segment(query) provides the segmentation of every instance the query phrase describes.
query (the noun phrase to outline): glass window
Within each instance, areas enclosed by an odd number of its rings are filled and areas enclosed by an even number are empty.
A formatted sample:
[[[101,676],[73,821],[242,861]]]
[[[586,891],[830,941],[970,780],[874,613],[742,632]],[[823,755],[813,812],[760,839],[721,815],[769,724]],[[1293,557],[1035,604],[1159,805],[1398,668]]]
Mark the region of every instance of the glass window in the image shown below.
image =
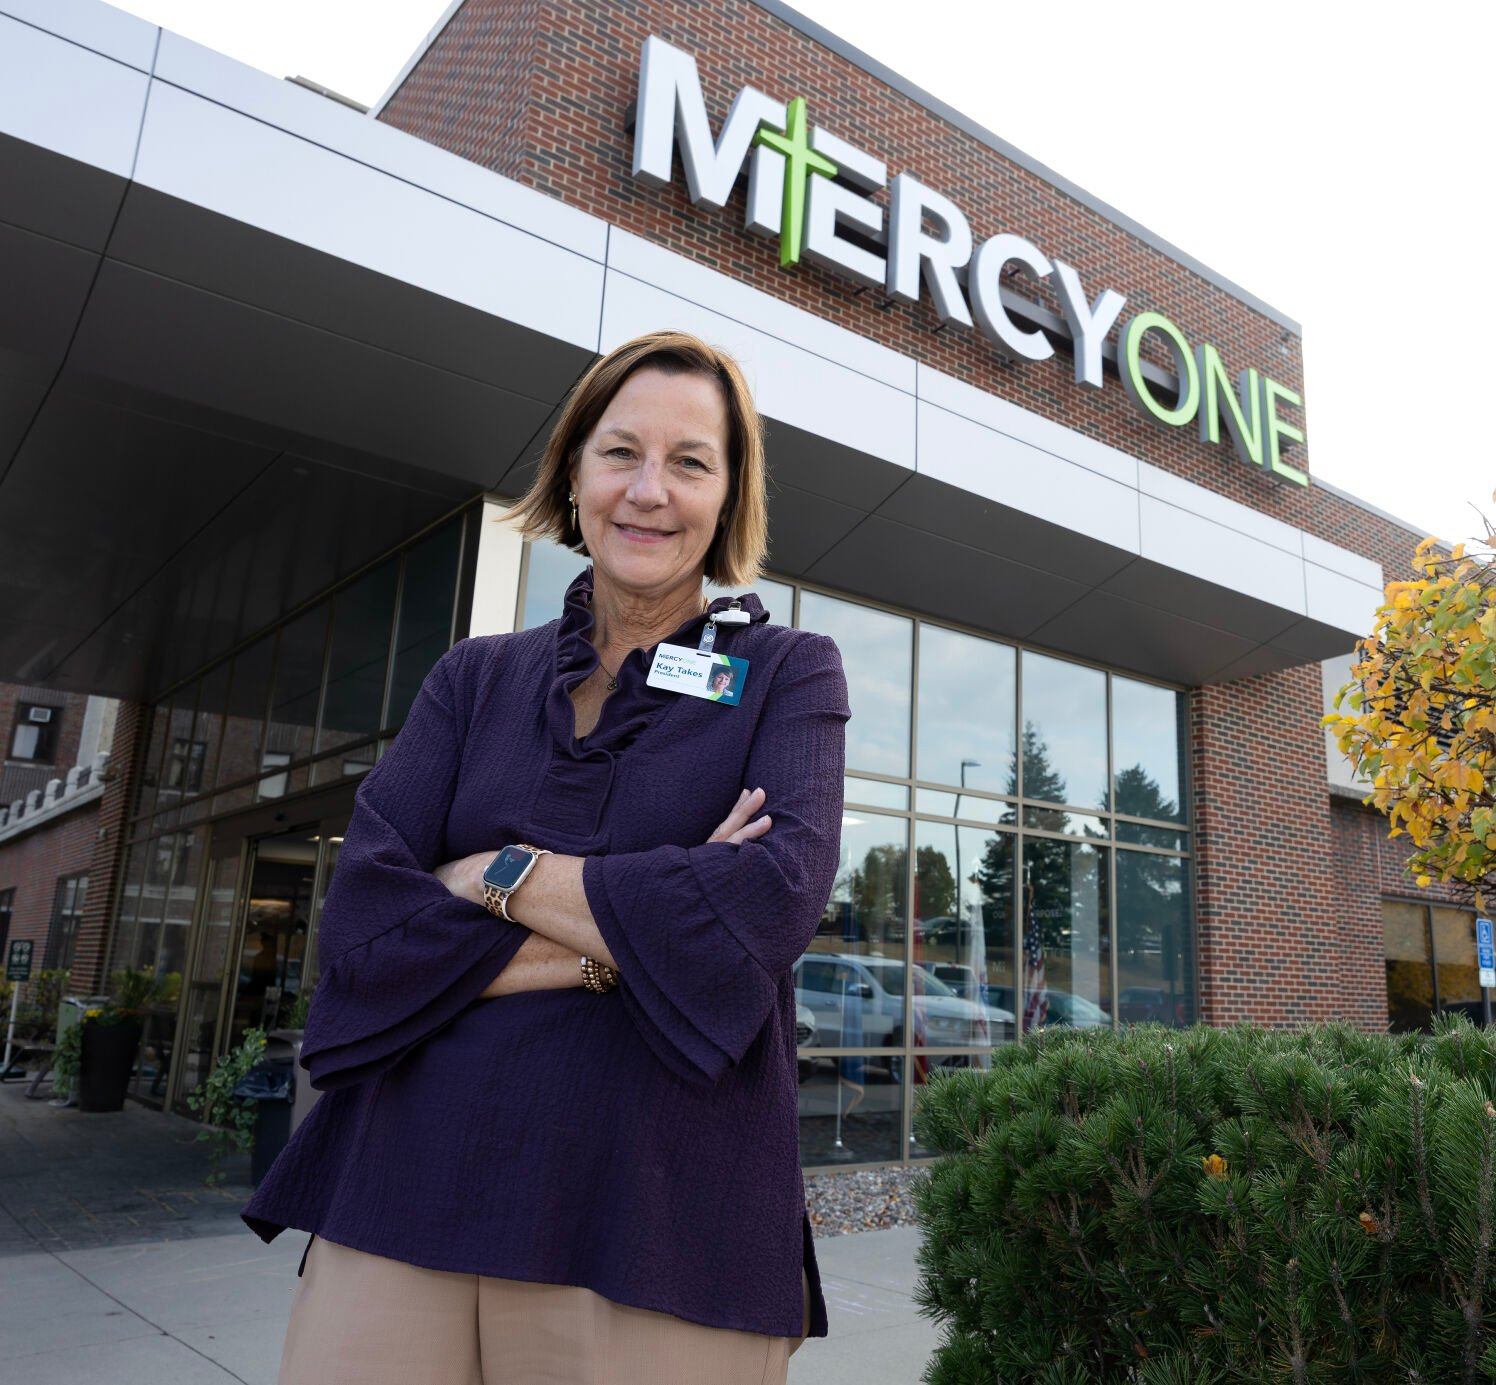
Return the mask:
[[[181,1042],[186,1046],[177,1106],[183,1115],[192,1115],[185,1102],[186,1095],[200,1087],[211,1071],[218,1014],[234,910],[239,863],[238,853],[213,858],[206,883],[201,940],[190,983]]]
[[[455,521],[434,532],[405,553],[403,577],[389,704],[384,717],[386,727],[401,726],[426,675],[450,645],[459,558],[460,528]]]
[[[1427,910],[1424,905],[1405,901],[1385,899],[1381,902],[1386,962],[1389,1027],[1394,1032],[1408,1032],[1426,1029],[1430,1025],[1434,1010],[1433,971],[1431,962]]]
[[[1012,805],[1002,801],[980,797],[976,795],[919,788],[916,792],[916,811],[934,816],[957,817],[995,825],[1000,822],[1009,823],[1015,820]]]
[[[841,857],[832,892],[811,950],[818,953],[838,954],[888,953],[902,956],[905,930],[908,820],[859,811],[844,811],[842,819]]]
[[[179,806],[183,798],[201,792],[207,745],[196,739],[197,706],[200,689],[198,681],[178,690],[174,698],[167,729],[167,739],[157,802],[157,813]]]
[[[909,775],[909,734],[911,705],[912,623],[908,618],[808,591],[801,591],[800,626],[832,637],[839,647],[847,680],[852,716],[846,727],[846,768],[905,777]]]
[[[1475,914],[1468,910],[1436,905],[1431,907],[1433,943],[1437,969],[1436,990],[1440,1013],[1462,1013],[1475,1024],[1483,1024],[1482,993],[1480,989],[1475,934]]]
[[[1014,1036],[1013,983],[1014,838],[1009,834],[921,821],[916,825],[916,843],[913,957],[915,970],[942,984],[963,1003],[930,1002],[915,1009],[914,1043],[929,1046],[978,1045],[1010,1041]]]
[[[15,888],[0,890],[0,949],[4,949],[7,943],[12,920],[15,894]]]
[[[1024,650],[1022,656],[1024,738],[1023,743],[1023,797],[1086,807],[1106,807],[1107,800],[1106,723],[1105,711],[1106,675],[1100,670]]]
[[[226,660],[202,676],[193,741],[203,747],[201,766],[196,775],[197,786],[193,793],[211,787],[220,749],[228,697],[231,662]]]
[[[265,722],[276,636],[271,632],[240,652],[232,662],[229,698],[216,777],[217,786],[240,783],[260,772]],[[252,798],[253,788],[243,788],[215,800],[215,812],[246,805]]]
[[[1016,685],[1016,650],[1010,646],[924,623],[920,629],[918,740],[917,744],[919,779],[1013,795],[1018,792],[1015,753]]]
[[[332,630],[326,693],[317,741],[318,754],[374,735],[379,730],[398,573],[397,561],[391,559],[338,593],[333,599]],[[339,777],[343,770],[337,758],[320,762],[313,771],[314,784]]]
[[[1172,851],[1183,851],[1188,849],[1188,834],[1170,829],[1147,826],[1118,820],[1114,828],[1118,842],[1155,847]]]
[[[1118,926],[1118,1018],[1123,1023],[1155,1022],[1185,1026],[1193,1022],[1193,993],[1189,919],[1188,872],[1181,858],[1123,850],[1117,853],[1116,868]]]
[[[56,883],[52,915],[47,941],[45,967],[67,969],[73,964],[77,930],[82,916],[88,884],[88,876],[80,874],[59,878]]]
[[[901,1079],[901,1060],[895,1056],[856,1055],[816,1057],[812,1047],[800,1060],[799,1112],[801,1160],[806,1165],[885,1162],[901,1160],[904,1089]]]
[[[1097,816],[1075,813],[1059,809],[1033,806],[1023,808],[1023,823],[1026,827],[1084,837],[1095,840],[1106,840],[1108,836],[1105,820]]]
[[[9,754],[10,759],[50,764],[55,757],[62,710],[59,706],[22,702],[17,704]]]
[[[1185,817],[1182,787],[1185,746],[1185,696],[1173,690],[1112,675],[1114,772],[1116,784],[1116,811],[1144,818],[1183,821]]]
[[[768,613],[769,623],[790,627],[793,622],[793,589],[791,585],[764,578],[750,585],[724,586],[708,583],[705,589],[709,600],[721,595],[741,595],[751,591],[757,595]]]
[[[1024,1031],[1043,1026],[1105,1027],[1111,1024],[1108,890],[1105,849],[1091,844],[1026,836],[1022,846],[1022,882]]]
[[[906,786],[883,781],[847,776],[844,781],[844,801],[865,804],[869,806],[896,809],[907,809],[909,792]]]
[[[263,765],[266,770],[279,763],[294,763],[310,756],[321,684],[329,616],[329,605],[324,602],[303,613],[280,630]],[[295,772],[286,793],[304,787],[305,769]]]
[[[529,629],[561,616],[565,591],[578,574],[589,564],[590,559],[550,541],[528,543],[524,599],[519,628]]]
[[[134,842],[128,849],[122,872],[123,879],[117,916],[111,942],[109,965],[105,973],[106,977],[117,968],[134,966],[139,944],[141,895],[147,857],[154,845],[150,840]]]
[[[150,714],[149,737],[140,774],[140,781],[135,812],[137,816],[154,812],[170,712],[170,702],[159,702],[152,707]]]

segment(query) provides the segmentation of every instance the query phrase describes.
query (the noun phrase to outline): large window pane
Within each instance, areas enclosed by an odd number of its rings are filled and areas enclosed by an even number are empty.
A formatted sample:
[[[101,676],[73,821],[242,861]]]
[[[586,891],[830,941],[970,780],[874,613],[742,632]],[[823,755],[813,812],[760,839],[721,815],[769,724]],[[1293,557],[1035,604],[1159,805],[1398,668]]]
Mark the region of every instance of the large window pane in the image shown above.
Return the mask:
[[[401,726],[426,675],[449,646],[459,560],[460,527],[454,522],[436,531],[406,552],[389,705],[384,718],[386,726]]]
[[[178,1105],[182,1114],[190,1114],[184,1099],[208,1078],[214,1058],[214,1039],[233,919],[239,863],[238,854],[216,857],[211,863],[207,884],[199,955],[194,965],[183,1030],[179,1040],[188,1047],[183,1059]]]
[[[916,826],[916,859],[913,954],[915,974],[922,984],[917,992],[914,1043],[934,1046],[979,1045],[1010,1041],[1014,1036],[1013,958],[1014,840],[1011,835],[946,824],[919,822]]]
[[[167,739],[156,806],[158,826],[170,827],[176,824],[175,811],[183,799],[201,791],[206,746],[195,739],[199,683],[195,682],[177,691],[167,725]]]
[[[1115,811],[1139,817],[1183,821],[1185,817],[1182,787],[1185,738],[1185,697],[1176,691],[1113,674],[1112,685],[1114,735],[1113,750],[1116,796]]]
[[[842,820],[841,857],[832,891],[811,951],[902,956],[905,931],[908,821],[859,810],[844,812]]]
[[[1012,647],[923,623],[920,630],[917,778],[1006,794],[1017,794],[1015,747],[1016,650]]]
[[[105,977],[120,967],[132,966],[139,946],[141,892],[148,854],[155,846],[149,839],[133,843],[128,849],[122,872],[123,877],[117,917],[110,945],[109,963],[105,970]]]
[[[848,771],[868,771],[904,777],[909,774],[909,742],[912,660],[912,622],[906,618],[808,591],[801,592],[800,626],[833,637],[840,650],[847,680],[852,716],[846,727],[846,764]]]
[[[1404,901],[1383,899],[1382,914],[1386,960],[1389,1027],[1393,1032],[1407,1032],[1425,1029],[1430,1025],[1434,1010],[1433,971],[1430,957],[1427,910],[1424,905]]]
[[[1474,1023],[1483,1024],[1483,1009],[1477,962],[1474,912],[1438,905],[1432,907],[1432,929],[1437,971],[1437,993],[1440,1011],[1444,1013],[1462,1013]]]
[[[273,769],[307,758],[311,753],[323,668],[329,613],[328,605],[324,601],[281,628],[262,768]],[[277,797],[305,786],[304,768],[292,776],[276,775],[262,782],[260,797]]]
[[[565,590],[591,560],[587,557],[573,552],[551,541],[540,541],[528,544],[524,600],[519,629],[529,629],[561,616]]]
[[[1024,1010],[1022,1018],[1024,1031],[1043,1026],[1105,1027],[1111,1024],[1109,916],[1105,849],[1088,843],[1026,837],[1022,847],[1022,889]]]
[[[220,756],[231,672],[231,661],[223,661],[203,676],[198,697],[198,709],[192,738],[195,749],[191,753],[186,775],[191,794],[199,800],[193,809],[183,809],[183,821],[196,820],[206,815],[209,801],[205,796],[215,784],[217,764]]]
[[[1092,668],[1025,650],[1022,654],[1023,756],[1023,795],[1027,798],[1093,808],[1107,806],[1105,674]]]
[[[230,678],[230,693],[216,778],[217,786],[238,783],[260,773],[265,722],[276,637],[271,632],[234,656]],[[253,798],[253,788],[244,788],[216,798],[215,813],[244,806]]]
[[[785,626],[793,624],[793,589],[790,585],[765,578],[748,585],[726,586],[708,583],[704,591],[710,600],[722,595],[741,595],[750,591],[757,595],[768,613],[770,623]]]
[[[317,745],[318,754],[371,736],[379,730],[399,564],[391,559],[334,596],[327,683]],[[336,757],[314,767],[313,783],[339,778],[345,771]],[[372,765],[372,747],[362,757],[364,769]]]
[[[170,714],[169,701],[155,704],[149,714],[149,728],[144,761],[143,759],[135,809],[135,815],[148,814],[154,811]]]
[[[802,1057],[799,1099],[801,1163],[806,1166],[899,1161],[902,1157],[903,1084],[890,1078],[898,1068],[876,1057],[853,1056]]]
[[[1122,850],[1117,853],[1116,867],[1118,918],[1118,1018],[1124,1023],[1154,1021],[1173,1026],[1193,1023],[1192,965],[1189,943],[1189,901],[1187,864],[1179,858]]]

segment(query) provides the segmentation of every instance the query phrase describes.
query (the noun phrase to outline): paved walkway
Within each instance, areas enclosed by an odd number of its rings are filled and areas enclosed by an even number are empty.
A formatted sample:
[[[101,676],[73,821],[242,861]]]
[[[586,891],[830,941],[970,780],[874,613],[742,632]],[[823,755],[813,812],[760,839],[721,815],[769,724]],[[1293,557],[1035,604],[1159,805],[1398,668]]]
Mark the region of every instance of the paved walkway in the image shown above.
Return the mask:
[[[273,1385],[305,1235],[288,1232],[266,1247],[238,1221],[238,1211],[249,1196],[247,1156],[230,1162],[228,1184],[215,1190],[201,1184],[209,1163],[194,1122],[128,1105],[124,1112],[87,1114],[24,1099],[21,1084],[0,1085],[0,1363],[0,1376],[34,1385],[209,1385]],[[911,1301],[918,1230],[908,1227],[817,1240],[832,1336],[807,1342],[791,1361],[790,1385],[916,1385],[938,1337],[934,1326],[916,1315]]]

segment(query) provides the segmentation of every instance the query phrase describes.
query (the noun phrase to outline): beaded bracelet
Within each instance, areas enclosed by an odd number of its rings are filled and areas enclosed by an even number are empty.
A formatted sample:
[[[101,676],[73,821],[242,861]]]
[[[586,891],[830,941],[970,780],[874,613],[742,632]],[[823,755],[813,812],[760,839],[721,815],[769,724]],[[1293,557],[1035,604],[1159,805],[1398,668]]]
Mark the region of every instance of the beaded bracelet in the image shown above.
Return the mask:
[[[586,989],[599,993],[604,993],[613,989],[619,984],[619,976],[617,972],[594,959],[582,955],[580,964]]]

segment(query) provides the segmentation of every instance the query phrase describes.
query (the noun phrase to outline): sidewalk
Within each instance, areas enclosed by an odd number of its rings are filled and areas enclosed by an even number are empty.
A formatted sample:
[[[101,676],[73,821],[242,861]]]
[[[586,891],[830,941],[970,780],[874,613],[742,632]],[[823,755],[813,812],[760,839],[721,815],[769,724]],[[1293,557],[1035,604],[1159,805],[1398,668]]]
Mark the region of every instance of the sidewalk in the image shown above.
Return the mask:
[[[25,1099],[19,1083],[0,1086],[0,1354],[5,1377],[33,1385],[184,1385],[273,1385],[305,1234],[289,1231],[266,1247],[237,1218],[249,1194],[247,1157],[230,1164],[230,1182],[218,1190],[201,1186],[208,1162],[193,1122],[128,1105],[122,1113],[85,1114]],[[832,1330],[829,1338],[808,1340],[791,1361],[791,1385],[916,1385],[938,1333],[910,1304],[918,1230],[905,1227],[816,1240]]]

